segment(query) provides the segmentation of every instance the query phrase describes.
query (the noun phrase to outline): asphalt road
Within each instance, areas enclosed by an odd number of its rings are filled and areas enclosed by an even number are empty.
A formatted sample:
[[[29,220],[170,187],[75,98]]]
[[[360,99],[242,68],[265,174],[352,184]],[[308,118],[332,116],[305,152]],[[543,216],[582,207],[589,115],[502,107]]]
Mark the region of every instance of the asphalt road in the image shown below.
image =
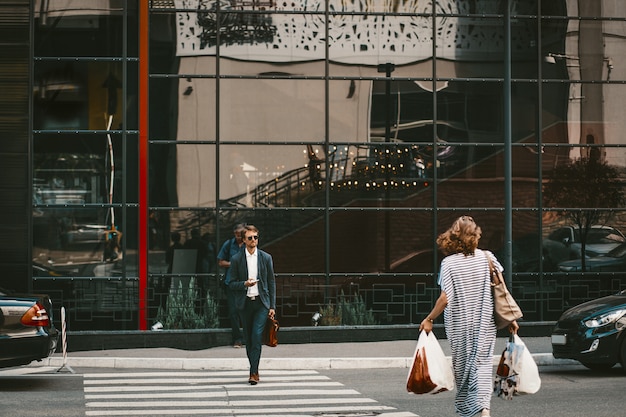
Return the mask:
[[[407,369],[400,368],[367,370],[355,369],[304,371],[302,375],[295,371],[269,371],[261,375],[261,383],[255,387],[247,385],[245,376],[231,370],[222,375],[219,387],[215,386],[200,393],[197,400],[181,398],[191,394],[204,383],[193,379],[202,378],[217,371],[170,371],[143,369],[72,369],[76,373],[60,372],[53,368],[40,368],[35,373],[23,374],[21,367],[0,371],[0,417],[64,417],[94,415],[127,415],[124,407],[140,414],[133,415],[165,415],[163,410],[175,407],[178,416],[185,417],[193,415],[239,415],[280,416],[283,412],[264,410],[277,410],[271,404],[263,403],[261,399],[272,398],[287,401],[296,389],[301,390],[288,415],[349,416],[397,415],[402,416],[440,417],[455,416],[453,405],[454,391],[434,395],[416,395],[407,393],[404,387]],[[626,385],[626,373],[618,366],[607,372],[593,372],[577,365],[539,367],[543,385],[538,394],[519,396],[510,401],[492,398],[492,416],[521,417],[535,416],[558,417],[626,417],[626,397],[623,390]],[[154,385],[157,377],[162,379],[159,390],[179,390],[170,395],[172,403],[159,403],[153,388],[143,394],[134,394],[146,378]],[[114,392],[123,387],[132,387],[130,393],[121,394],[125,399],[110,398],[110,394],[95,394],[87,389],[93,386],[95,390],[102,386],[106,393]],[[185,412],[185,401],[203,401],[211,413]],[[206,393],[212,391],[216,397],[226,391],[228,405],[213,403]],[[319,383],[332,394],[321,395],[313,389]],[[341,404],[341,398],[348,396],[354,405]],[[132,402],[144,401],[145,407],[137,408]],[[273,390],[270,397],[259,390]],[[133,400],[133,395],[145,395]]]
[[[516,396],[510,401],[492,397],[492,417],[626,417],[626,397],[623,392],[626,385],[626,374],[619,365],[606,372],[592,372],[579,365],[539,367],[542,384],[540,391],[532,395]],[[326,370],[322,373],[353,388],[368,397],[374,398],[386,405],[413,412],[421,417],[454,417],[454,392],[447,392],[434,395],[416,395],[407,393],[404,384],[407,373],[406,368],[368,371],[365,375],[362,370]]]

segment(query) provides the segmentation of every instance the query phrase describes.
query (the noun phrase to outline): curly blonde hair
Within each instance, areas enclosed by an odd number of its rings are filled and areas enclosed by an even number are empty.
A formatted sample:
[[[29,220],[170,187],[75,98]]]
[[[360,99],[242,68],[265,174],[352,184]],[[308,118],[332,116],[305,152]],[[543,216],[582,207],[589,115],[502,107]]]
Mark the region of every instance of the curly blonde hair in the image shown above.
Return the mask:
[[[446,255],[461,253],[468,255],[474,254],[476,248],[481,237],[482,230],[475,222],[473,218],[469,216],[462,216],[455,220],[449,229],[438,236],[437,243],[441,251]]]

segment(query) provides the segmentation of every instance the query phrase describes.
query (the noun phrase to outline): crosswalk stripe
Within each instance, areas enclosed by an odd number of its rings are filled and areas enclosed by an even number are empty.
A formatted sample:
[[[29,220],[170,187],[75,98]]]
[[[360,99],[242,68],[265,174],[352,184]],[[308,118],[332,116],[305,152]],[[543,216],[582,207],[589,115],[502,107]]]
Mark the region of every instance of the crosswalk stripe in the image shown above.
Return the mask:
[[[165,384],[170,385],[172,382],[172,378],[135,378],[121,379],[85,379],[83,384],[88,385],[122,384],[125,385],[148,384]],[[241,381],[242,377],[218,377],[207,376],[196,378],[179,378],[175,381],[181,384],[212,383],[217,384],[237,381]],[[284,376],[267,376],[264,374],[260,377],[265,381],[279,381],[328,380],[328,377],[320,375],[296,375],[292,376],[288,375]]]
[[[264,417],[270,415],[278,417],[310,417],[322,415],[374,415],[382,417],[417,417],[413,413],[399,412],[396,408],[379,404],[376,400],[362,396],[357,390],[347,388],[314,370],[295,371],[283,370],[262,372],[260,384],[252,386],[247,383],[248,373],[240,371],[170,372],[140,372],[84,374],[85,416],[141,416],[145,415],[182,416],[204,415],[209,416]]]
[[[225,371],[159,371],[151,372],[113,373],[90,373],[88,378],[119,378],[125,375],[132,375],[135,377],[168,377],[168,378],[181,376],[186,377],[206,377],[210,375],[211,377],[220,376],[243,376],[247,377],[249,375],[248,371],[239,370]],[[314,370],[290,370],[288,375],[318,375],[319,373]],[[262,375],[284,375],[286,371],[278,370],[264,370]]]
[[[203,398],[248,396],[267,396],[269,391],[252,391],[246,390],[223,392],[225,391],[214,392],[208,392],[204,391],[196,392],[178,392],[154,393],[150,387],[144,387],[147,392],[143,393],[90,394],[86,394],[85,398],[90,400],[101,399],[151,399],[174,398]],[[300,390],[282,390],[279,392],[281,397],[291,396],[312,395],[338,396],[341,395],[360,395],[358,391],[350,389],[336,390],[326,390],[302,389]]]
[[[232,408],[216,409],[174,409],[170,410],[164,409],[154,410],[156,409],[126,410],[107,410],[87,411],[86,416],[116,416],[139,415],[153,415],[156,411],[160,415],[221,415],[238,416],[242,415],[257,416],[276,416],[284,417],[284,413],[300,413],[295,415],[299,417],[309,416],[313,414],[332,413],[336,414],[341,413],[350,413],[377,412],[376,416],[387,417],[380,412],[394,409],[393,407],[383,406],[347,406],[345,407],[308,407],[286,408],[267,408],[256,410],[237,410]],[[309,413],[304,415],[301,413]]]
[[[163,401],[152,401],[148,402],[142,401],[104,402],[87,402],[85,407],[106,407],[117,408],[126,407],[131,408],[144,407],[147,405],[161,409],[163,407],[187,407],[191,406],[206,407],[224,407],[228,406],[237,407],[256,407],[299,405],[327,404],[336,403],[350,404],[357,403],[372,403],[377,401],[367,398],[324,398],[316,399],[302,398],[289,400],[284,399],[268,400],[246,400],[234,401],[230,400],[218,401],[181,401],[177,400]]]
[[[146,391],[148,388],[150,392],[163,391],[178,391],[201,390],[216,390],[227,389],[232,390],[239,389],[249,391],[249,385],[243,385],[240,380],[238,384],[204,385],[196,385],[166,386],[146,386],[142,385],[138,386],[84,386],[84,392],[127,392]],[[263,381],[263,388],[281,388],[288,387],[292,388],[301,387],[333,387],[344,386],[341,383],[333,381],[297,382],[269,382]]]

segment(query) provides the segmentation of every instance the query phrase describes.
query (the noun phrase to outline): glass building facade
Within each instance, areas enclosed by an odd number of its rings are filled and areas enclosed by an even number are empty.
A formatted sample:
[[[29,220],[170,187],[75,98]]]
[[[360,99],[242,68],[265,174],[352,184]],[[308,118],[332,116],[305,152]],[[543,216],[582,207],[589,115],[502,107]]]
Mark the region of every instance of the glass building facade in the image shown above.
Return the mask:
[[[260,230],[260,247],[273,255],[277,274],[277,313],[283,326],[309,325],[315,312],[343,316],[336,324],[418,324],[438,297],[437,273],[441,256],[434,241],[459,215],[472,215],[483,231],[480,247],[493,251],[505,266],[507,280],[528,321],[554,321],[567,306],[626,288],[626,258],[622,252],[626,227],[625,200],[626,132],[626,2],[615,0],[442,0],[438,1],[294,0],[38,0],[30,2],[29,162],[32,274],[29,287],[50,294],[57,305],[67,308],[69,330],[144,329],[173,315],[182,290],[192,283],[193,310],[199,318],[209,310],[218,315],[220,327],[229,327],[215,256],[236,223],[255,224]],[[168,256],[172,233],[180,235],[183,248]],[[198,230],[206,249],[185,245]],[[208,252],[205,263],[197,254]]]

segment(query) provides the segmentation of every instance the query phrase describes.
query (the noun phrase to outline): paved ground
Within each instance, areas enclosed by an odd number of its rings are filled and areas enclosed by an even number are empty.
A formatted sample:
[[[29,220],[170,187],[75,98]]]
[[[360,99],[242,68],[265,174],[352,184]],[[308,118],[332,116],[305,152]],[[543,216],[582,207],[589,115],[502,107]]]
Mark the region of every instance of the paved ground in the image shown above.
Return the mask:
[[[279,344],[276,348],[263,347],[261,367],[265,369],[341,369],[410,367],[417,341],[407,340],[394,341],[338,343]],[[43,361],[30,366],[51,366],[127,368],[180,369],[247,369],[248,365],[244,348],[237,349],[230,346],[224,346],[200,350],[189,350],[164,348],[95,350],[68,353],[65,357],[59,353]],[[576,362],[553,359],[550,337],[530,337],[522,338],[539,366]],[[506,344],[506,338],[498,338],[494,358],[496,364]],[[441,338],[440,343],[446,355],[450,355],[449,342]]]

